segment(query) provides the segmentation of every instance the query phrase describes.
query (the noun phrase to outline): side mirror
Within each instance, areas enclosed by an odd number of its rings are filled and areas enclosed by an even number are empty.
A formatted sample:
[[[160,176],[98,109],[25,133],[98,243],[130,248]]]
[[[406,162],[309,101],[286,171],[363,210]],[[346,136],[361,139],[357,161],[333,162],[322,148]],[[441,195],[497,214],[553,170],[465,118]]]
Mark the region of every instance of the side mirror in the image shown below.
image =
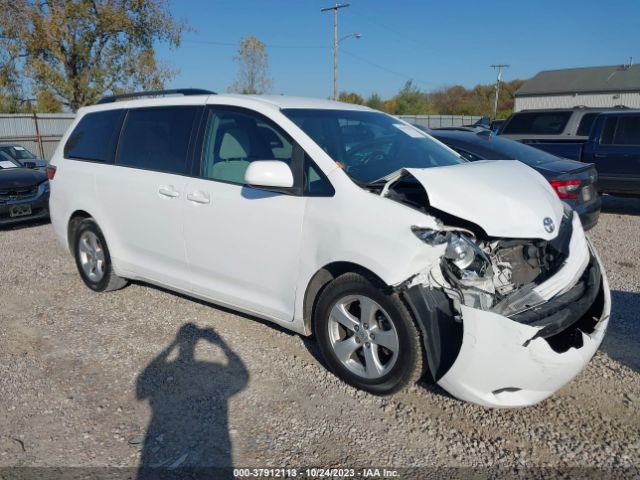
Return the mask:
[[[36,168],[36,163],[34,162],[24,161],[26,162],[22,162],[22,163],[25,168],[34,169]]]
[[[245,172],[244,180],[246,184],[257,187],[269,187],[288,188],[293,187],[294,181],[292,172],[289,166],[284,162],[276,160],[257,160],[250,163]]]

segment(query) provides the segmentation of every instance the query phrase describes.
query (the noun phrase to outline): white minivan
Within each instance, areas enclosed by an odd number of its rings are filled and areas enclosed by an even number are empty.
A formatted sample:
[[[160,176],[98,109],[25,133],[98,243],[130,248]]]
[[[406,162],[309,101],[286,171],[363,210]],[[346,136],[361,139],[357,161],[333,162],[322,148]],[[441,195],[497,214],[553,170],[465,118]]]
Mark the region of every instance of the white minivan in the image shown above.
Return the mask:
[[[303,335],[315,335],[328,369],[353,386],[379,395],[395,392],[425,374],[459,399],[493,407],[524,406],[544,400],[583,370],[601,343],[610,317],[610,293],[603,267],[576,214],[563,205],[544,178],[518,161],[486,161],[470,163],[425,133],[396,118],[365,107],[322,100],[276,96],[219,95],[197,90],[154,92],[154,98],[106,97],[94,106],[81,109],[49,165],[51,217],[56,234],[73,256],[85,285],[98,292],[120,289],[130,280],[143,281],[264,318]]]

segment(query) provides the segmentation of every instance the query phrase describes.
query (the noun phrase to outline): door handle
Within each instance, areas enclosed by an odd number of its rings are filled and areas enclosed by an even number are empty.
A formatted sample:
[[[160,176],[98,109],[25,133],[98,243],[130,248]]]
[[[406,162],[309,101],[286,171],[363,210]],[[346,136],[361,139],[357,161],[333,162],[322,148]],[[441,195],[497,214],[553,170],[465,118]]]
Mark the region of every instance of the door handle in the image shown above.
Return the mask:
[[[210,197],[206,194],[205,193],[200,191],[198,191],[191,193],[187,194],[187,200],[188,200],[194,203],[203,204],[209,204],[210,202]]]
[[[607,154],[601,153],[595,153],[592,155],[596,158],[607,158]]]
[[[162,196],[170,198],[175,198],[179,197],[180,193],[178,191],[174,190],[173,186],[169,185],[170,186],[164,186],[160,185],[158,189],[158,193]]]

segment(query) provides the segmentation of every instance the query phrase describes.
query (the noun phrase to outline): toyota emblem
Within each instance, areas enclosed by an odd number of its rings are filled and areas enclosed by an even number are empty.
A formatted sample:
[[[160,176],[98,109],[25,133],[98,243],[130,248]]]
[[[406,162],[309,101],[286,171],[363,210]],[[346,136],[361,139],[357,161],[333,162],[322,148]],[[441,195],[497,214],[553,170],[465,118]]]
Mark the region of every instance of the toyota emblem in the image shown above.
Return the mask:
[[[545,217],[547,218],[544,218],[543,223],[544,228],[547,233],[552,233],[555,229],[555,225],[553,219],[549,217]]]

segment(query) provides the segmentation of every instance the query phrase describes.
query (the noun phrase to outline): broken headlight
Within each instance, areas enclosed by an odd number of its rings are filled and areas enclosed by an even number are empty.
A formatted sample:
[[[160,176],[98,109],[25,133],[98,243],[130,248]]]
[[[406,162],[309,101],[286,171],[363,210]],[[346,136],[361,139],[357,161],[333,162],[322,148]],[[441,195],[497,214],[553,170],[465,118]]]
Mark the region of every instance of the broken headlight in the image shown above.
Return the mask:
[[[444,255],[444,257],[461,270],[463,270],[470,266],[474,262],[474,258],[476,254],[473,243],[465,237],[457,234],[452,234],[449,240]]]
[[[490,262],[485,252],[480,249],[477,244],[464,233],[446,230],[435,230],[416,227],[412,227],[413,233],[424,242],[431,245],[439,245],[446,244],[444,257],[453,270],[459,278],[470,275],[483,276],[490,264]]]

